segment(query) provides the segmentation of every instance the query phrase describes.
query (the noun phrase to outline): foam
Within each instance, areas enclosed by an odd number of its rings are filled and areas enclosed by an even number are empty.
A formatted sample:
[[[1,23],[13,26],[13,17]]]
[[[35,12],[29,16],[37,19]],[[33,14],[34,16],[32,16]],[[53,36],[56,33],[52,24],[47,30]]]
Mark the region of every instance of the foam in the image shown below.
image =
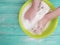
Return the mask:
[[[33,20],[31,22],[25,19],[24,20],[24,15],[29,8],[31,7],[32,3],[28,4],[25,8],[24,10],[23,8],[23,12],[21,18],[23,25],[27,30],[31,31],[31,29],[35,26],[36,26],[37,21],[41,20],[44,16],[46,14],[50,11],[50,7],[44,2],[42,1],[41,5],[40,9],[41,8],[37,13]],[[44,29],[46,29],[48,27],[49,23],[48,23]],[[42,8],[43,6],[43,10]]]

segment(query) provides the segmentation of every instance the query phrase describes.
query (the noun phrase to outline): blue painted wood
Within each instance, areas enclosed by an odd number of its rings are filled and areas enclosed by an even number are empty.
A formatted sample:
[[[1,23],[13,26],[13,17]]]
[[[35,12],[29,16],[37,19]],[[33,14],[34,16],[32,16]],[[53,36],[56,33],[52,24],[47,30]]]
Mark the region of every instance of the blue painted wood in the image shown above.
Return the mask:
[[[19,26],[18,21],[18,17],[19,11],[21,7],[27,0],[0,0],[0,45],[38,45],[36,44],[41,45],[46,45],[44,44],[49,45],[60,45],[59,41],[60,43],[60,16],[59,18],[59,22],[57,27],[54,33],[50,36],[46,38],[42,39],[33,39],[29,37],[26,35],[25,34],[21,29]],[[50,0],[52,3],[52,5],[53,3],[56,8],[59,6],[60,6],[60,0]]]

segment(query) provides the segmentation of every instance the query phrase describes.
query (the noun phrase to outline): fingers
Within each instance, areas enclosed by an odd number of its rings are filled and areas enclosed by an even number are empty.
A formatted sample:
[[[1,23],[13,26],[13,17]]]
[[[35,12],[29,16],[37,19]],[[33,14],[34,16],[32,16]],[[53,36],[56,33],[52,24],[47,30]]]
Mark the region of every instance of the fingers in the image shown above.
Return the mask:
[[[46,17],[45,17],[41,20],[39,20],[35,27],[33,27],[32,31],[33,29],[33,33],[38,34],[42,34],[43,30],[45,27],[48,21]]]
[[[37,34],[41,34],[42,33],[43,25],[41,24],[39,24],[33,28],[32,29],[33,33]]]

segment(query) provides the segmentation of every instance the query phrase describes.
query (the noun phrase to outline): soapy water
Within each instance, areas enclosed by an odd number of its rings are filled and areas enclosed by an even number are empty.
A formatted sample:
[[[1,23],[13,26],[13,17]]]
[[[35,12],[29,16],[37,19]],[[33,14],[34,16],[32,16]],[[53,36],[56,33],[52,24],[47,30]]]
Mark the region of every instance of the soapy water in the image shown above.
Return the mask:
[[[37,27],[39,25],[35,24],[45,16],[43,15],[45,15],[50,11],[50,7],[43,1],[42,1],[40,9],[37,13],[35,17],[33,18],[31,22],[30,21],[25,19],[24,16],[24,15],[29,8],[31,7],[32,3],[28,4],[23,11],[21,18],[23,26],[29,31],[34,34],[32,31],[33,26],[34,27]],[[44,28],[44,29],[41,33],[40,31],[40,35],[48,26],[50,22],[48,22]]]

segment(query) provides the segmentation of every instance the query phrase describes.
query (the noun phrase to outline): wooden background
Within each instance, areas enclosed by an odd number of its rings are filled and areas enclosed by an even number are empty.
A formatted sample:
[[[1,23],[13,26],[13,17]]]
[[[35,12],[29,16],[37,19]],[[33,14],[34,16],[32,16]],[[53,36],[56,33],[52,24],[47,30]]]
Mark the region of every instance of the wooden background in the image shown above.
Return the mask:
[[[60,43],[60,16],[59,18],[59,22],[57,27],[54,33],[50,36],[46,38],[42,39],[33,39],[29,37],[26,35],[25,35],[24,31],[23,33],[20,27],[19,28],[18,19],[18,14],[21,7],[27,0],[0,0],[0,45],[60,45],[59,41]],[[53,3],[56,8],[59,6],[60,6],[60,0],[48,0],[52,2],[52,5]]]

